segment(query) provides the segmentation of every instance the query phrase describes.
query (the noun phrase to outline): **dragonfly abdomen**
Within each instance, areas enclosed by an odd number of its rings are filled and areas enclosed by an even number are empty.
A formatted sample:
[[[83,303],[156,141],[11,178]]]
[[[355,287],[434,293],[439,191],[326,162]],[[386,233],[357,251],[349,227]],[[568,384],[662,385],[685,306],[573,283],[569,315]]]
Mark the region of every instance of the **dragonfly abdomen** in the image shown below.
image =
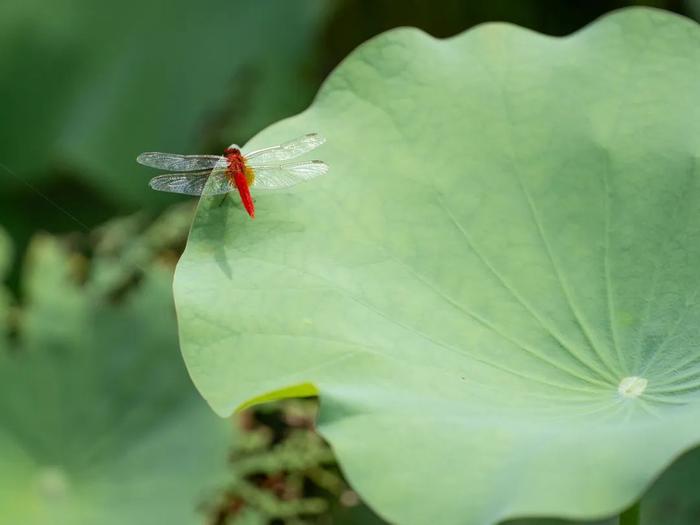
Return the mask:
[[[228,161],[227,173],[233,185],[235,185],[238,191],[245,209],[251,217],[254,217],[254,204],[249,190],[249,186],[252,181],[254,175],[253,170],[246,165],[245,159],[238,148],[226,148],[225,155]]]

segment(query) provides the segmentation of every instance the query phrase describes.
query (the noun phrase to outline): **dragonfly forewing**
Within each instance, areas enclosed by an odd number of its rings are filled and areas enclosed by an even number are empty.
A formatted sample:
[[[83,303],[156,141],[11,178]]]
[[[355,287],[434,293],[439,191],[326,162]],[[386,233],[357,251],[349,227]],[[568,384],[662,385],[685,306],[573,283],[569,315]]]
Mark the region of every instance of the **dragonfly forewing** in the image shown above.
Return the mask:
[[[247,160],[251,167],[255,168],[260,165],[281,162],[290,160],[300,156],[316,148],[324,143],[326,139],[315,133],[308,134],[288,142],[276,146],[253,151],[249,153],[244,153]]]
[[[155,168],[172,171],[194,171],[215,168],[224,158],[217,155],[185,155],[157,152],[147,152],[140,154],[137,158],[137,162],[143,165]]]

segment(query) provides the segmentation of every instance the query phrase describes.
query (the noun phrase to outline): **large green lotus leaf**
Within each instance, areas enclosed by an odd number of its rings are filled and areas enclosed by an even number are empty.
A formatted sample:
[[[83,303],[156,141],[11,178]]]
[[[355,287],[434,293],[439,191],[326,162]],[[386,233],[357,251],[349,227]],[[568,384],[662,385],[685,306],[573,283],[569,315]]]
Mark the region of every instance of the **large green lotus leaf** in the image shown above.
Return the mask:
[[[358,49],[332,74],[309,111],[264,130],[249,146],[259,147],[315,130],[329,139],[315,154],[332,166],[326,177],[276,194],[258,194],[254,222],[233,201],[202,200],[175,282],[182,348],[194,382],[220,415],[261,400],[319,392],[323,404],[318,428],[330,442],[352,484],[377,511],[397,523],[488,524],[512,517],[549,516],[592,519],[615,513],[632,503],[675,457],[700,442],[699,274],[700,234],[699,155],[700,30],[694,22],[659,10],[635,9],[612,14],[568,38],[550,38],[505,24],[488,24],[441,42],[411,28],[388,32]]]
[[[250,126],[265,126],[277,117],[299,111],[308,100],[313,83],[300,74],[326,8],[314,0],[253,2],[242,0],[161,0],[146,2],[133,0],[97,6],[89,0],[50,2],[31,0],[4,0],[0,5],[0,121],[0,160],[18,176],[12,177],[1,168],[0,184],[21,184],[21,179],[37,180],[53,167],[69,165],[108,198],[131,205],[165,197],[147,189],[148,170],[138,168],[134,159],[142,150],[185,151],[207,140],[218,141],[218,129],[233,120],[239,133],[250,133]]]
[[[115,305],[103,299],[90,283],[78,287],[73,281],[74,270],[80,269],[80,260],[68,255],[54,240],[46,236],[35,241],[30,249],[30,268],[25,277],[25,306],[19,347],[0,349],[0,523],[33,525],[152,524],[201,524],[204,518],[198,508],[225,478],[226,455],[231,435],[228,422],[214,416],[192,387],[178,356],[175,321],[170,300],[171,271],[154,267],[147,272],[142,282]]]

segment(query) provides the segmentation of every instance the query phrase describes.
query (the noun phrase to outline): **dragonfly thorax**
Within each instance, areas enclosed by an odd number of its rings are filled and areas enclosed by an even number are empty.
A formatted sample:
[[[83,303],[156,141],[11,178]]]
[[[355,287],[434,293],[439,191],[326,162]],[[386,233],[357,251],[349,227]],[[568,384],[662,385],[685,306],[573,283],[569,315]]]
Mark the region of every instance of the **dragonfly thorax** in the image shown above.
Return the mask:
[[[234,178],[236,174],[243,174],[249,187],[254,183],[254,171],[247,163],[245,158],[238,147],[234,144],[224,150],[224,154],[228,162],[228,171],[231,177]]]

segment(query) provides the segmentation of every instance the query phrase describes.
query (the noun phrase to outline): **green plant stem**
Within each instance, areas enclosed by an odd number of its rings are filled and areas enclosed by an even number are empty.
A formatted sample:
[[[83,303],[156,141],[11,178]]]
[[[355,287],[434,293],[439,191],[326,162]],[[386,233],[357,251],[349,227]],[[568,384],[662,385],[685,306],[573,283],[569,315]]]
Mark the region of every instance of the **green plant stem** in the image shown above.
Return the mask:
[[[638,525],[641,523],[640,518],[640,504],[641,503],[637,502],[621,514],[619,520],[619,525]]]

